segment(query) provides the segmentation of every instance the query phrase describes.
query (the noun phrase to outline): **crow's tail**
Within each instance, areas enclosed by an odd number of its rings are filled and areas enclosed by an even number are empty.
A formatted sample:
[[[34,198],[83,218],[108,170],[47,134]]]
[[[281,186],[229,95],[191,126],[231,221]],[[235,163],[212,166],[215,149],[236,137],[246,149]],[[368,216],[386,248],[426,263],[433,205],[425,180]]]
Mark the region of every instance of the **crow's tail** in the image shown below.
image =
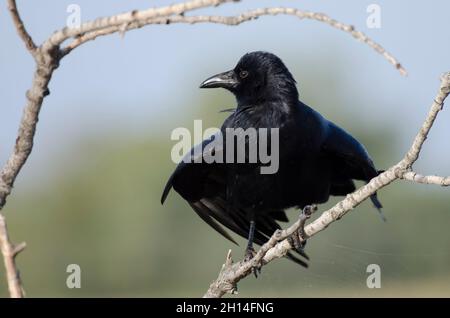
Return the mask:
[[[372,195],[371,196],[370,198],[373,204],[378,211],[381,218],[385,223],[387,220],[382,210],[383,207],[378,198],[376,193]]]

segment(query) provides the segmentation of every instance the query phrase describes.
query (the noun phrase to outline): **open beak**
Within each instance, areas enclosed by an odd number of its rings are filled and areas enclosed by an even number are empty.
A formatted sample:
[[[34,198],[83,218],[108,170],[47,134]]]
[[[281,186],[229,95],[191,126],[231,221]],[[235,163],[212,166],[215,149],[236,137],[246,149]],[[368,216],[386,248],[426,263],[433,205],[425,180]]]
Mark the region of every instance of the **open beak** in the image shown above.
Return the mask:
[[[233,88],[238,84],[238,82],[235,77],[234,72],[233,70],[215,75],[207,79],[201,83],[200,88],[224,88],[228,89]]]

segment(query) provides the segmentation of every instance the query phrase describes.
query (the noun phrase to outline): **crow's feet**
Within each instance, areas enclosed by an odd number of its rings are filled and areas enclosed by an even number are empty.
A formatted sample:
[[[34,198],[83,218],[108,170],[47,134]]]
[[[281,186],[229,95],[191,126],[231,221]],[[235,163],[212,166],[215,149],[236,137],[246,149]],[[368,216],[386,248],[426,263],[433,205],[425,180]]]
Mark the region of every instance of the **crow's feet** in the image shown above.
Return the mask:
[[[255,249],[251,246],[249,246],[246,248],[244,260],[245,262],[250,261],[255,257],[256,253]],[[254,275],[256,279],[261,272],[261,270],[262,266],[259,264],[257,265],[252,267],[252,272]]]
[[[311,217],[312,213],[317,210],[317,205],[306,205],[303,209],[299,217],[300,222],[300,226],[298,230],[288,237],[288,240],[290,244],[300,255],[309,260],[308,255],[304,251],[305,246],[307,241],[307,236],[304,229],[306,221]]]

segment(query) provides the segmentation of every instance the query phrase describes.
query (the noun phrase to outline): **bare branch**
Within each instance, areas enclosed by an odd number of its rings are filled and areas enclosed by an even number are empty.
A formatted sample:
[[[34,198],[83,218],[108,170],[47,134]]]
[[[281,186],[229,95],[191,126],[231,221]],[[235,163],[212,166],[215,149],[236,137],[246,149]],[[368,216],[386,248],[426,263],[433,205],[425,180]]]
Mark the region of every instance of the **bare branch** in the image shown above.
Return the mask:
[[[328,210],[322,213],[321,216],[305,227],[305,232],[308,237],[311,237],[328,227],[332,223],[340,219],[346,214],[377,191],[389,184],[395,180],[401,178],[421,183],[434,183],[444,180],[442,185],[448,185],[448,178],[438,177],[419,177],[406,169],[410,168],[418,158],[424,142],[439,112],[443,107],[444,101],[450,93],[450,71],[442,75],[440,88],[427,116],[412,145],[406,156],[398,163],[371,180],[371,181],[351,194]],[[224,265],[217,279],[211,285],[203,297],[221,297],[227,293],[235,293],[237,289],[237,283],[242,279],[250,274],[253,267],[257,265],[263,266],[274,260],[285,256],[292,247],[286,237],[298,230],[301,226],[301,220],[299,220],[283,231],[276,231],[269,241],[262,246],[254,258],[246,262],[240,262],[233,265],[229,264]]]
[[[24,292],[21,283],[19,271],[15,263],[15,257],[27,246],[24,242],[17,245],[12,244],[10,241],[7,229],[6,221],[3,215],[0,212],[0,246],[4,261],[9,291],[12,298],[21,298],[24,296]]]
[[[102,18],[106,27],[99,27],[93,31],[74,34],[75,40],[62,50],[65,55],[75,48],[86,42],[96,39],[97,37],[119,32],[122,32],[143,27],[150,24],[160,24],[183,23],[193,24],[200,23],[213,23],[233,26],[265,16],[276,15],[289,15],[297,17],[301,19],[309,19],[319,21],[327,24],[335,28],[350,34],[357,40],[366,44],[380,54],[403,75],[407,75],[406,71],[395,57],[384,49],[382,46],[374,41],[362,32],[357,30],[351,25],[342,23],[322,13],[311,12],[290,8],[275,7],[273,8],[263,8],[249,11],[237,16],[186,16],[182,15],[162,16],[149,16],[149,14],[134,19],[128,18],[129,21],[121,24],[112,25],[108,22],[110,18]],[[82,27],[79,29],[87,29]]]
[[[12,17],[13,21],[13,22],[20,37],[22,39],[25,44],[27,49],[34,55],[35,49],[36,51],[36,46],[31,37],[27,31],[17,9],[16,1],[14,0],[8,0],[8,8]]]
[[[239,2],[239,0],[193,0],[159,8],[152,8],[139,11],[135,10],[112,16],[99,18],[82,24],[76,28],[69,28],[67,27],[54,33],[42,46],[44,51],[52,47],[61,45],[66,39],[75,38],[87,33],[112,27],[118,27],[118,32],[121,27],[138,22],[160,17],[167,17],[173,15],[181,15],[190,11],[202,8],[218,6],[228,2]]]
[[[443,186],[449,186],[450,184],[450,176],[444,177],[434,175],[426,176],[417,173],[413,171],[411,171],[404,173],[401,177],[402,179],[415,182],[417,183],[428,184],[433,184]]]
[[[426,119],[420,130],[415,138],[413,143],[410,149],[402,161],[404,168],[409,168],[416,161],[418,157],[422,147],[435,120],[438,114],[443,108],[443,102],[448,95],[450,90],[448,84],[450,80],[450,76],[449,73],[443,73],[441,80],[442,84],[439,93],[434,100]]]
[[[6,199],[11,192],[16,178],[29,156],[32,150],[36,128],[42,103],[45,96],[49,94],[48,88],[48,84],[54,71],[58,65],[59,61],[53,50],[43,53],[39,52],[31,37],[27,32],[21,20],[14,0],[8,0],[8,6],[12,16],[13,21],[20,36],[25,43],[27,48],[36,61],[36,68],[31,89],[26,92],[27,100],[19,127],[18,134],[13,151],[6,163],[0,172],[0,209],[1,211],[6,203]],[[18,269],[15,263],[15,256],[25,248],[25,242],[15,246],[9,241],[5,217],[0,212],[0,243],[5,265],[9,292],[11,297],[16,298],[24,297],[24,292],[22,287]]]
[[[18,134],[13,152],[4,166],[0,173],[0,211],[5,204],[7,196],[11,193],[14,182],[21,169],[25,163],[32,150],[35,132],[39,114],[44,97],[48,94],[48,84],[51,78],[53,71],[53,67],[49,65],[45,67],[38,66],[34,76],[32,87],[26,94],[28,100],[23,112],[22,118],[20,124]]]

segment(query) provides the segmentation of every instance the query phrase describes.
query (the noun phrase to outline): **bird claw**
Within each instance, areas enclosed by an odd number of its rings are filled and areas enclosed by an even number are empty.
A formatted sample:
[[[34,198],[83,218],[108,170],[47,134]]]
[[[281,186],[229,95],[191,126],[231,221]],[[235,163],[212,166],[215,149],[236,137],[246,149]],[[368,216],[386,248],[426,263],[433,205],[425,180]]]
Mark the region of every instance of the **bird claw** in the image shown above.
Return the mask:
[[[244,260],[246,262],[250,261],[255,257],[256,253],[255,249],[251,246],[250,246],[246,248]],[[255,278],[258,278],[258,275],[261,274],[261,268],[262,268],[261,264],[257,264],[252,266],[252,273],[254,274]]]
[[[293,248],[302,256],[308,260],[309,260],[309,256],[305,253],[304,249],[306,245],[307,241],[307,236],[304,229],[306,221],[311,217],[312,213],[317,210],[317,205],[306,205],[303,209],[299,216],[300,222],[300,226],[298,230],[294,232],[291,236],[288,237],[288,241]]]
[[[248,246],[246,249],[245,254],[244,261],[246,261],[246,262],[251,260],[256,255],[256,251],[255,250],[252,246]]]
[[[305,253],[304,248],[306,245],[306,239],[301,238],[299,231],[297,231],[287,238],[290,245],[302,256],[306,259],[309,260],[309,256]]]

